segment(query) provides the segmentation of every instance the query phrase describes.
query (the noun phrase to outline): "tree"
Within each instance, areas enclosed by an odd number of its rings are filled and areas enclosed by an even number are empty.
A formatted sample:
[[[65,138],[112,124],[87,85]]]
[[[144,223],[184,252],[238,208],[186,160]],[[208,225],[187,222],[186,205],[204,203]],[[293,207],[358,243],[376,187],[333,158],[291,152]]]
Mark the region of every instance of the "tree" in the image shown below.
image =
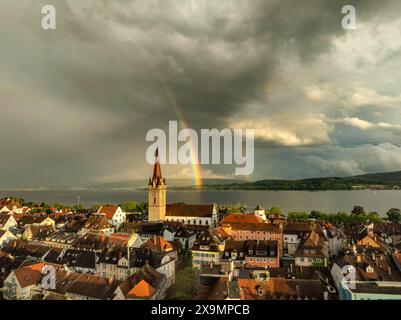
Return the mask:
[[[284,216],[284,215],[279,207],[273,207],[269,210],[270,214],[275,215]]]
[[[125,212],[133,212],[138,211],[138,203],[135,201],[126,201],[121,204],[121,209]]]
[[[315,219],[319,221],[326,221],[330,220],[329,216],[325,213],[319,212],[321,211],[313,210],[312,210],[309,216],[311,219]]]
[[[288,213],[288,220],[299,221],[307,221],[309,217],[309,215],[305,212],[292,212]]]
[[[42,202],[40,205],[40,206],[42,209],[46,209],[50,208],[49,204]]]
[[[341,211],[336,214],[332,216],[332,218],[333,222],[338,223],[345,223],[349,222],[350,218],[349,214],[347,212]]]
[[[389,221],[393,223],[400,223],[401,219],[401,210],[397,208],[391,208],[386,214],[388,218]]]
[[[369,222],[378,223],[382,223],[383,221],[379,214],[376,212],[370,212],[367,216],[367,217],[369,221]]]
[[[366,214],[363,207],[358,205],[356,205],[351,212],[354,215],[360,216],[362,215],[366,215]]]

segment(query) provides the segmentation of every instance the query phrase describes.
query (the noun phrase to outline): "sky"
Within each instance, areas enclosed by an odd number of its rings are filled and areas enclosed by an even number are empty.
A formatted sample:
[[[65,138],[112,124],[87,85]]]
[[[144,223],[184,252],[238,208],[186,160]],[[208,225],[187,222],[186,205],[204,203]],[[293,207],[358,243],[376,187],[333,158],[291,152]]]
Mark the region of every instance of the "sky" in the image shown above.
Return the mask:
[[[180,120],[179,113],[191,129],[251,128],[255,130],[255,170],[248,180],[283,178],[293,179],[326,176],[342,176],[401,170],[401,2],[397,0],[332,1],[328,0],[222,0],[218,1],[200,0],[85,0],[54,1],[48,0],[2,0],[0,4],[0,144],[2,152],[0,159],[0,186],[88,185],[125,180],[147,178],[153,170],[144,157],[150,143],[145,140],[147,131],[154,128],[167,129],[169,120]],[[202,178],[235,178],[233,167],[228,165],[202,165]],[[190,165],[165,165],[162,172],[167,179],[192,178],[193,172]],[[45,31],[41,28],[42,7],[49,4],[54,5],[57,13],[57,30]],[[345,30],[341,27],[342,7],[346,4],[355,5],[357,17],[357,30]]]

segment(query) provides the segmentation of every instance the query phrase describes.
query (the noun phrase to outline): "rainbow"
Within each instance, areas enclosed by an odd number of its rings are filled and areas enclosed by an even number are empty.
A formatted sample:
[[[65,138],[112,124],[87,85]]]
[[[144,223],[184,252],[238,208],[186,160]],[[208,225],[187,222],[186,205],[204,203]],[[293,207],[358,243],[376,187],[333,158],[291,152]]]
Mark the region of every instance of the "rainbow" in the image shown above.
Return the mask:
[[[182,129],[189,129],[190,127],[185,119],[180,106],[174,94],[170,88],[167,82],[159,71],[147,57],[144,53],[144,58],[147,63],[151,69],[158,79],[164,91],[167,98],[174,109],[178,117],[179,123]],[[192,164],[192,168],[194,183],[197,187],[201,187],[203,184],[201,168],[199,161],[196,157],[198,153],[197,146],[195,146],[191,139],[191,150]]]

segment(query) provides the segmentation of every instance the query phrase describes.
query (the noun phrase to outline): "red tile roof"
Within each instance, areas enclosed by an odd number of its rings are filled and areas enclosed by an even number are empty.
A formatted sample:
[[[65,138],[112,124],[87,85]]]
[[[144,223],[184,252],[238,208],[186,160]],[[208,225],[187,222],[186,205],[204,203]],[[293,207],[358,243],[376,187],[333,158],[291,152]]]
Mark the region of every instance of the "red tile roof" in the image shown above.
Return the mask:
[[[147,282],[144,280],[142,280],[137,284],[128,292],[127,297],[127,298],[146,299],[151,297],[155,294],[156,290]]]
[[[118,209],[118,207],[117,206],[108,205],[100,207],[97,213],[100,214],[105,214],[106,218],[110,220],[114,218],[113,217]]]
[[[145,242],[141,247],[143,248],[147,248],[162,252],[166,252],[174,250],[171,244],[171,243],[166,240],[161,236],[157,235],[158,236],[154,236],[150,239]]]
[[[176,204],[167,204],[166,207],[166,217],[171,216],[195,217],[211,217],[213,213],[214,205],[198,205]]]
[[[28,266],[18,269],[14,270],[14,273],[18,281],[18,282],[22,288],[32,285],[34,285],[40,282],[42,278],[42,270],[45,265],[45,263],[41,262],[43,263],[39,263]]]
[[[263,219],[254,214],[233,213],[232,213],[224,217],[220,222],[221,224],[228,223],[266,223]]]

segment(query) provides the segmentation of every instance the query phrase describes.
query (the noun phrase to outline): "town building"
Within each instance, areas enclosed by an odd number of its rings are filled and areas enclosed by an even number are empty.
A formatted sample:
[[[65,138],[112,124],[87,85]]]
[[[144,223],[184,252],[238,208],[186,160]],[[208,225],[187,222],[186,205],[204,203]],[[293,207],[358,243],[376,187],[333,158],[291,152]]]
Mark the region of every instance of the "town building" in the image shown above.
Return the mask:
[[[158,154],[156,150],[156,159],[153,171],[153,176],[149,179],[148,188],[148,221],[153,222],[167,221],[174,222],[182,222],[182,224],[208,226],[215,226],[217,222],[217,210],[215,205],[198,205],[176,204],[166,204],[167,187],[165,178],[163,178]]]
[[[105,217],[111,226],[118,227],[126,221],[126,213],[118,206],[109,205],[105,205],[100,207],[97,212],[96,215],[101,215]]]

